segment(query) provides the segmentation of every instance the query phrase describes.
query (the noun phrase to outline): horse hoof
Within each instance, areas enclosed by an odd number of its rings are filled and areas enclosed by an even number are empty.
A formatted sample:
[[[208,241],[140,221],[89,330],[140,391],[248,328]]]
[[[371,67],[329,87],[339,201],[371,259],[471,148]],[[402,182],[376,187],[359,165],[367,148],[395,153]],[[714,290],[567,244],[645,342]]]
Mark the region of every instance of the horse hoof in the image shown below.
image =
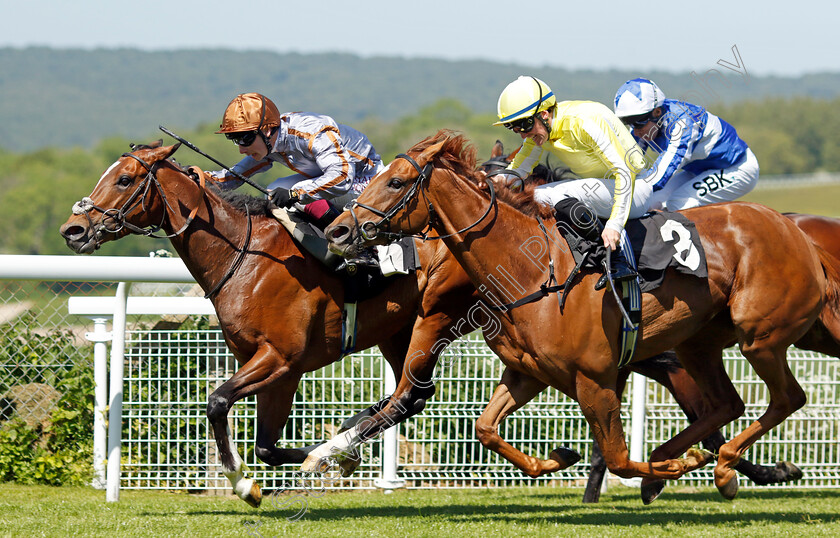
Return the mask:
[[[304,473],[317,473],[322,474],[332,467],[331,463],[328,458],[319,456],[316,454],[309,454],[301,466],[300,471]]]
[[[254,508],[259,508],[262,498],[261,489],[257,482],[254,482],[251,487],[248,495],[243,498],[245,502]]]
[[[663,480],[657,480],[647,481],[643,480],[640,490],[642,500],[644,505],[648,505],[658,498],[667,483]]]
[[[557,462],[561,465],[560,469],[565,469],[575,464],[581,460],[582,456],[577,452],[566,447],[558,447],[550,453],[549,458]]]
[[[701,468],[715,459],[715,455],[708,450],[696,448],[690,448],[686,453],[685,459],[689,465],[691,470]]]
[[[716,483],[717,488],[724,499],[729,500],[733,500],[736,496],[739,488],[737,475],[733,472],[733,478],[723,485],[719,485]]]
[[[778,482],[781,483],[798,480],[802,478],[803,474],[800,468],[791,462],[786,461],[782,461],[776,463],[776,473],[778,478]]]
[[[351,476],[357,469],[361,463],[361,458],[344,458],[338,462],[339,466],[341,470],[341,476],[345,478]]]

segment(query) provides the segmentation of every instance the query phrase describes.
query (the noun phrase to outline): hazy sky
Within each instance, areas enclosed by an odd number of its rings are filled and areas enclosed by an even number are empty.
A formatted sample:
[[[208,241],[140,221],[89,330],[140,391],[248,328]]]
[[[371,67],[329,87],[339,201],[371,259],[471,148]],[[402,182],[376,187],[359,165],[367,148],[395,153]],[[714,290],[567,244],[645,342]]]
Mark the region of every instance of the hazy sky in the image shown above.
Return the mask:
[[[836,2],[810,0],[796,1],[766,0],[759,2],[710,0],[703,2],[656,2],[631,1],[611,2],[491,0],[464,1],[454,0],[359,0],[352,2],[322,1],[148,0],[46,0],[38,1],[0,0],[0,47],[42,45],[63,48],[109,48],[126,47],[154,50],[201,48],[311,52],[337,51],[364,55],[486,60],[593,70],[617,68],[679,72],[713,69],[718,60],[735,61],[732,49],[735,45],[749,74],[796,75],[821,71],[840,72],[840,8]]]

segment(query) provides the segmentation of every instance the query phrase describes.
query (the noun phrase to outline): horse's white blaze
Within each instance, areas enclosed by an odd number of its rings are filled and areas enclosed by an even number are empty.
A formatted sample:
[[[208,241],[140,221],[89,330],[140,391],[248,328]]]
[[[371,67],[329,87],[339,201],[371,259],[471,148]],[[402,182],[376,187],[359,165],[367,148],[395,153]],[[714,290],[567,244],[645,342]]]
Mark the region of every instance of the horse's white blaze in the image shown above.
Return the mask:
[[[94,189],[95,190],[106,176],[119,164],[119,160],[118,160],[113,163],[113,164],[109,166],[107,170],[103,173]]]

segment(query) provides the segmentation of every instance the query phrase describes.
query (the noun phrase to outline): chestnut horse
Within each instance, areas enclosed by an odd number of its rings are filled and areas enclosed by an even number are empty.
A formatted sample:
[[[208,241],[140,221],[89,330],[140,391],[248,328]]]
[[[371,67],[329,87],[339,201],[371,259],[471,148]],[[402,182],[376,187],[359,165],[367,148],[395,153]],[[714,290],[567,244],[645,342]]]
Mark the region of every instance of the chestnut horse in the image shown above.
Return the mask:
[[[620,314],[611,296],[593,289],[597,274],[586,270],[569,290],[563,311],[554,300],[539,300],[511,309],[498,296],[515,298],[546,287],[555,277],[562,281],[575,265],[569,252],[551,240],[540,220],[553,219],[551,208],[527,205],[536,218],[484,194],[475,184],[475,153],[463,137],[441,132],[414,147],[373,180],[354,205],[331,224],[326,233],[334,251],[348,255],[365,245],[382,244],[399,235],[435,232],[446,243],[486,301],[500,310],[501,332],[487,342],[508,367],[485,412],[503,416],[551,385],[578,401],[611,471],[621,477],[643,477],[643,499],[652,500],[660,493],[666,479],[674,479],[709,462],[713,455],[689,448],[743,413],[744,405],[723,368],[722,350],[737,342],[743,354],[768,387],[771,402],[762,417],[721,447],[714,475],[716,485],[725,498],[733,498],[738,489],[734,466],[750,445],[800,407],[806,397],[786,364],[786,349],[803,336],[822,313],[821,323],[835,341],[840,337],[837,260],[815,247],[791,221],[764,206],[739,202],[709,206],[685,211],[700,232],[707,259],[709,277],[706,281],[669,270],[662,286],[643,296],[643,317],[635,361],[673,348],[703,394],[704,413],[679,434],[652,452],[650,463],[629,460],[620,418],[620,403],[616,390]],[[546,246],[536,254],[528,248],[541,239]]]
[[[194,179],[169,158],[181,144],[167,147],[143,147],[123,156],[107,169],[90,195],[74,206],[74,213],[60,229],[70,249],[90,255],[103,243],[133,233],[150,235],[157,230],[164,232],[195,279],[210,297],[215,308],[227,346],[240,365],[236,373],[209,396],[207,409],[225,475],[230,479],[238,496],[255,507],[261,502],[260,486],[249,477],[228,432],[227,415],[234,402],[254,394],[257,399],[256,457],[271,466],[303,462],[311,449],[283,449],[275,446],[288,417],[301,376],[342,358],[341,339],[344,292],[342,280],[294,242],[288,232],[270,215],[268,202],[239,194],[222,194]],[[438,357],[445,346],[440,346],[441,334],[455,340],[451,330],[458,322],[470,331],[481,324],[471,307],[475,290],[444,245],[417,245],[424,267],[414,275],[392,278],[384,290],[358,304],[357,351],[376,345],[402,382],[383,411],[381,403],[367,411],[383,429],[420,411],[435,390],[431,380]],[[413,358],[403,373],[406,356]]]
[[[703,407],[702,397],[695,383],[682,366],[674,353],[670,351],[631,364],[619,370],[616,387],[616,394],[622,395],[631,372],[638,373],[658,382],[666,388],[690,421],[696,420]],[[519,192],[527,185],[539,185],[568,178],[569,171],[563,168],[551,168],[547,162],[538,164],[533,173],[526,178],[507,178],[504,182],[499,180],[497,175],[505,170],[512,160],[515,153],[506,156],[502,142],[497,140],[491,151],[490,158],[477,168],[495,183],[496,188]],[[774,466],[757,465],[742,457],[734,468],[758,485],[776,484],[801,479],[802,471],[791,462],[781,461]],[[598,503],[607,465],[596,441],[592,446],[589,475],[583,498],[584,503]],[[807,234],[812,228],[820,239],[835,238],[827,250],[840,260],[840,219],[802,219],[810,224],[805,230]],[[726,441],[719,429],[703,441],[703,447],[715,454]],[[807,215],[787,215],[797,223],[797,217],[812,217]]]
[[[61,229],[69,247],[78,252],[91,253],[103,242],[118,238],[147,226],[161,226],[203,289],[212,290],[230,275],[232,279],[211,296],[220,318],[226,340],[243,369],[209,397],[208,411],[224,468],[239,495],[252,505],[260,504],[260,488],[248,478],[226,431],[226,414],[237,399],[257,393],[258,411],[257,457],[270,465],[304,461],[307,450],[279,449],[274,446],[285,423],[300,376],[342,357],[338,349],[341,294],[337,277],[296,246],[273,218],[266,217],[266,202],[239,195],[220,196],[211,189],[205,192],[176,165],[166,160],[178,147],[143,149],[121,159],[104,174],[91,197],[110,217],[93,221],[89,211],[79,211]],[[364,439],[421,411],[435,389],[430,380],[443,343],[481,326],[474,288],[465,273],[442,244],[418,245],[423,268],[410,283],[393,281],[380,296],[360,304],[359,349],[378,343],[383,354],[398,374],[399,384],[392,398],[376,405],[359,416],[367,416]],[[682,390],[681,376],[659,366],[646,375],[666,384],[690,417],[693,409],[691,386]],[[260,302],[250,291],[258,289],[263,297],[287,293],[284,313],[237,300],[236,292]],[[577,461],[577,454],[559,448],[549,460],[522,469],[535,477],[558,468],[557,458]],[[791,474],[779,475],[779,466],[749,470],[749,461],[739,464],[755,482],[791,480]],[[256,259],[240,254],[247,236],[248,211],[255,226],[255,237],[246,250]],[[222,270],[247,261],[248,272],[238,268],[233,276]],[[645,371],[650,360],[632,365],[634,371]],[[277,279],[268,277],[264,263],[277,272]],[[187,216],[190,207],[197,208],[195,218]],[[505,443],[495,432],[491,441]],[[288,335],[281,328],[295,327]],[[167,200],[177,201],[177,211]],[[317,325],[329,322],[325,330]],[[382,322],[388,310],[388,323]]]

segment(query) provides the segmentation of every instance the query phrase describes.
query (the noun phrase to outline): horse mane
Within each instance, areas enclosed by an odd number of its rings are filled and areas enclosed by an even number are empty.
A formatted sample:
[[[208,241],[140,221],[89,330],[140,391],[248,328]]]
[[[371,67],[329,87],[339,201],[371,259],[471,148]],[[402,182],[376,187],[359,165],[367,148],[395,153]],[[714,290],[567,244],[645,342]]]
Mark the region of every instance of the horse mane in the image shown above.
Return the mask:
[[[216,183],[212,181],[206,181],[205,187],[213,192],[235,209],[245,214],[247,212],[252,215],[271,216],[271,212],[273,208],[267,198],[259,198],[243,193],[235,192],[231,190],[224,190]],[[181,172],[192,179],[197,181],[195,177],[174,159],[170,158],[168,162]],[[151,149],[147,146],[142,146],[142,148]],[[141,146],[136,146],[136,149],[141,149]]]
[[[440,130],[433,136],[426,138],[408,150],[413,153],[419,153],[429,147],[442,141],[444,144],[441,151],[435,159],[437,164],[441,167],[449,170],[477,185],[484,184],[483,191],[490,192],[486,186],[485,179],[478,171],[476,167],[476,149],[464,136],[449,130]],[[498,200],[531,217],[545,219],[554,218],[553,208],[538,202],[534,198],[535,184],[526,184],[521,192],[514,193],[507,189],[496,188],[496,196]]]
[[[271,216],[271,211],[273,208],[267,198],[259,198],[243,193],[236,192],[228,190],[222,190],[216,183],[208,182],[206,186],[226,202],[236,209],[243,213],[248,212],[252,215]]]

